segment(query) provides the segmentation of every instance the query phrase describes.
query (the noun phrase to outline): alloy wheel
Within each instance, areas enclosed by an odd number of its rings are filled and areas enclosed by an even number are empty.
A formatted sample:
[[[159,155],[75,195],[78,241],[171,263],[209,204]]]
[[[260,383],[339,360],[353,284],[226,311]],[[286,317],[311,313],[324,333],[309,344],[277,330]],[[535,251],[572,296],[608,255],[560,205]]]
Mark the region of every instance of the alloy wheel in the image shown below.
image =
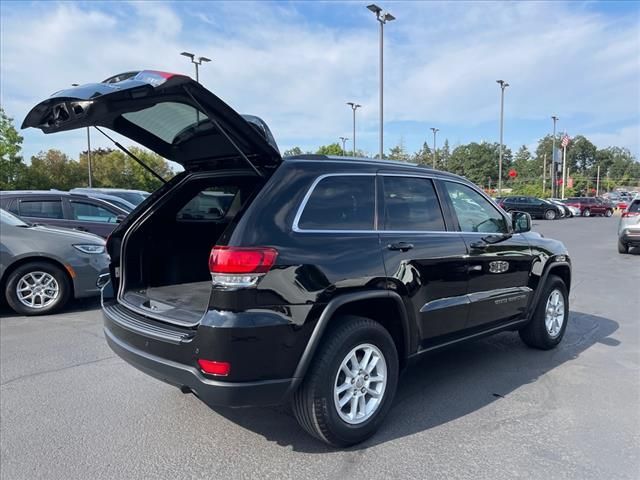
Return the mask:
[[[553,289],[547,300],[545,310],[545,325],[548,333],[553,339],[559,335],[565,320],[565,303],[563,293],[558,289]]]
[[[371,344],[361,344],[351,350],[342,361],[335,378],[334,387],[334,403],[338,414],[342,420],[349,424],[359,424],[372,417],[382,403],[387,383],[387,365],[381,350]]]
[[[51,274],[41,271],[34,271],[26,274],[19,279],[16,285],[16,295],[18,300],[27,307],[35,309],[41,309],[47,307],[56,302],[60,295],[60,287],[57,280]]]

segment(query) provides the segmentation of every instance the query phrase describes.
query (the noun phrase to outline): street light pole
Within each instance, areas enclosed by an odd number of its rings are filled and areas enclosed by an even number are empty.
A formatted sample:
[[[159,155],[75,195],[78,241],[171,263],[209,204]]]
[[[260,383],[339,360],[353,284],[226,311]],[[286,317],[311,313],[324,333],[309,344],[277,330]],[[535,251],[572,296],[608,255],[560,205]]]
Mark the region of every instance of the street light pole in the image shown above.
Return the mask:
[[[184,51],[186,52],[181,52],[181,55],[190,58],[191,62],[195,65],[195,68],[196,82],[199,83],[199,66],[204,62],[209,62],[212,60],[208,58],[201,56],[196,58],[196,55],[192,53],[188,52]]]
[[[503,155],[503,132],[504,110],[504,93],[506,88],[510,85],[503,80],[497,80],[496,82],[500,85],[501,91],[500,123],[500,136],[499,159],[498,186],[498,196],[501,196],[502,184],[502,177]]]
[[[342,136],[338,138],[341,140],[342,144],[342,155],[344,156],[346,155],[345,148],[346,141],[348,140],[348,137],[347,137]]]
[[[396,19],[393,15],[388,12],[384,12],[381,7],[373,4],[367,6],[366,8],[375,13],[377,20],[380,24],[379,55],[379,80],[380,84],[379,89],[379,116],[380,114],[379,151],[380,159],[382,160],[384,151],[383,132],[383,127],[384,123],[383,116],[383,70],[383,47],[384,25],[388,21],[392,21]]]
[[[560,119],[555,115],[552,116],[553,124],[553,128],[552,151],[552,172],[551,176],[552,182],[552,197],[555,198],[557,197],[557,177],[556,154],[556,122]]]
[[[350,106],[352,110],[353,120],[353,124],[352,147],[352,156],[355,157],[356,155],[356,110],[361,107],[361,105],[353,102],[347,102],[346,104]]]
[[[91,154],[90,131],[90,127],[86,127],[87,139],[87,144],[88,174],[88,187],[92,189],[92,163]],[[74,83],[71,85],[75,87],[80,85],[79,84],[75,83]]]
[[[434,170],[436,167],[436,134],[439,130],[438,128],[432,127],[431,128],[431,129],[433,133],[433,156],[432,154],[433,159],[432,161]]]

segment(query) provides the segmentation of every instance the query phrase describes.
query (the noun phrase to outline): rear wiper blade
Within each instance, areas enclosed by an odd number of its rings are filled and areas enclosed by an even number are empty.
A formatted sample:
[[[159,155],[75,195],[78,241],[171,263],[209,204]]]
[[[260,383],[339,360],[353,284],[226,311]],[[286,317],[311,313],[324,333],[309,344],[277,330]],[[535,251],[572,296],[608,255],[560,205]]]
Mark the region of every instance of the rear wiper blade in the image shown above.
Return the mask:
[[[166,185],[167,181],[150,167],[138,158],[132,153],[118,142],[112,138],[98,127],[94,125],[95,129],[107,138],[117,147],[144,168],[156,178]]]

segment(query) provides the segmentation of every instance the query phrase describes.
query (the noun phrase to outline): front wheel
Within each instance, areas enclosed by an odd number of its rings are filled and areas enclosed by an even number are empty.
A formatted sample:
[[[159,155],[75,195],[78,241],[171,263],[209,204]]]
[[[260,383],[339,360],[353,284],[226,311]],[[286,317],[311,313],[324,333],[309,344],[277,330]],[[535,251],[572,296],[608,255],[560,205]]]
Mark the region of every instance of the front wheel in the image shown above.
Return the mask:
[[[293,398],[293,411],[298,422],[309,434],[332,446],[345,447],[359,443],[370,437],[379,427],[391,407],[398,380],[398,357],[394,342],[389,333],[382,325],[369,319],[355,316],[345,316],[334,320],[336,326],[327,333],[303,382]]]
[[[582,215],[585,217],[590,217],[591,215],[590,209],[588,208],[587,208],[583,211]]]
[[[607,217],[611,217],[613,215],[613,211],[611,209],[607,209],[605,213],[606,218]]]
[[[554,210],[548,209],[550,210],[545,211],[544,216],[545,219],[548,220],[553,220],[555,219],[557,214],[556,213]]]
[[[519,331],[520,336],[524,343],[531,347],[544,350],[552,349],[558,345],[562,339],[566,330],[567,322],[569,314],[569,307],[568,292],[566,286],[560,277],[550,274],[532,318],[528,324]]]
[[[619,240],[618,241],[618,252],[621,254],[627,254],[629,249],[628,245]]]
[[[72,288],[67,274],[60,268],[52,264],[44,262],[30,262],[19,267],[11,273],[6,284],[6,299],[13,310],[20,314],[27,315],[39,315],[51,313],[63,307],[71,295]]]

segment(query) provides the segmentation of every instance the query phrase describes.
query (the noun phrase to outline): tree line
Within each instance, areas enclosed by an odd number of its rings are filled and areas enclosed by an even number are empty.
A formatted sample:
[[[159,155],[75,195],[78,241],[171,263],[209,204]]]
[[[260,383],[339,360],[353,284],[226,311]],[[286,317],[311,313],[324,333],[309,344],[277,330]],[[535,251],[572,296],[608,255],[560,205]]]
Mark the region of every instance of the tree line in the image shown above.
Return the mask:
[[[59,150],[51,149],[32,156],[28,165],[21,156],[23,139],[13,125],[13,121],[0,109],[0,190],[31,189],[68,189],[88,185],[88,156],[86,150],[75,160]],[[640,187],[640,165],[628,149],[617,147],[598,148],[584,136],[578,135],[572,139],[567,149],[567,168],[574,185],[565,192],[567,196],[591,193],[595,187],[598,167],[600,168],[600,190],[607,191],[619,186]],[[384,155],[385,159],[416,163],[461,175],[488,190],[497,187],[499,143],[473,142],[451,147],[447,139],[434,153],[426,141],[417,152],[408,152],[402,140]],[[550,173],[553,137],[548,135],[539,140],[533,153],[524,144],[514,153],[506,146],[503,151],[503,188],[511,189],[512,193],[541,196],[550,192]],[[152,191],[160,186],[160,182],[124,153],[113,149],[96,149],[91,152],[93,186],[136,189]],[[145,149],[130,147],[134,154],[167,180],[175,174],[165,159]],[[344,155],[341,147],[337,142],[321,146],[314,151],[304,152],[297,146],[283,152],[285,157],[305,153],[332,155]],[[543,174],[546,170],[546,192],[543,192]],[[356,156],[368,157],[367,152],[357,151]],[[560,146],[560,134],[555,145]]]

